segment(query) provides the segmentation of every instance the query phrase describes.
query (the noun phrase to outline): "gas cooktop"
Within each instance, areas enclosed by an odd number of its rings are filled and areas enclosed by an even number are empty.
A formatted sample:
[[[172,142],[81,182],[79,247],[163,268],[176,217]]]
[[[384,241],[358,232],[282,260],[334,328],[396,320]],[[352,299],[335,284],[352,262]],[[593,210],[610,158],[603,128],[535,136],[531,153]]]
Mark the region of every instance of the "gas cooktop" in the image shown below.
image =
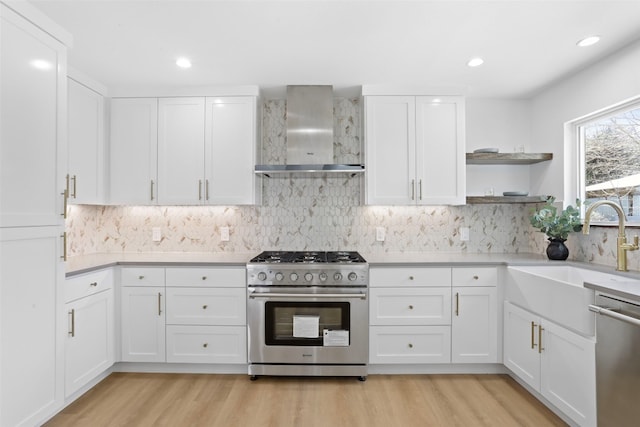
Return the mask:
[[[298,264],[296,263],[309,264],[336,263],[340,264],[359,263],[367,263],[364,259],[358,252],[352,251],[330,251],[326,252],[320,251],[265,251],[260,254],[249,261],[249,263],[265,263],[270,264],[287,263]]]

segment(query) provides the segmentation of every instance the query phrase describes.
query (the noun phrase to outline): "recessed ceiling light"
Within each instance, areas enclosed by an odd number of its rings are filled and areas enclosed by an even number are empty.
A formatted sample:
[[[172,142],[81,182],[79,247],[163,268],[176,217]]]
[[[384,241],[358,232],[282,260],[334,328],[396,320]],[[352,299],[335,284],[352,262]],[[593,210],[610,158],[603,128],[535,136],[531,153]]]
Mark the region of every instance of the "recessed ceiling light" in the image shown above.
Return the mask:
[[[577,42],[576,45],[580,47],[585,47],[593,45],[599,42],[600,40],[600,36],[589,36]]]
[[[183,57],[176,59],[176,65],[181,68],[189,68],[192,66],[191,61],[187,58]]]
[[[478,57],[474,58],[473,58],[468,61],[467,64],[470,67],[476,67],[483,64],[484,62],[485,61],[481,58]]]

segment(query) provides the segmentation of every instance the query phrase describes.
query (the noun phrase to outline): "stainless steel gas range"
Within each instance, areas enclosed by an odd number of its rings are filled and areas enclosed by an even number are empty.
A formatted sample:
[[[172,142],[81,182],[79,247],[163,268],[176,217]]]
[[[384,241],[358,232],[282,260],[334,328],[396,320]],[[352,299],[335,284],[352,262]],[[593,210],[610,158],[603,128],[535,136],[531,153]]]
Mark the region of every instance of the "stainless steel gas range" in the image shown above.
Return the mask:
[[[318,376],[355,376],[364,381],[367,374],[368,352],[368,263],[356,252],[263,252],[247,264],[247,297],[249,374],[253,380],[261,375]]]

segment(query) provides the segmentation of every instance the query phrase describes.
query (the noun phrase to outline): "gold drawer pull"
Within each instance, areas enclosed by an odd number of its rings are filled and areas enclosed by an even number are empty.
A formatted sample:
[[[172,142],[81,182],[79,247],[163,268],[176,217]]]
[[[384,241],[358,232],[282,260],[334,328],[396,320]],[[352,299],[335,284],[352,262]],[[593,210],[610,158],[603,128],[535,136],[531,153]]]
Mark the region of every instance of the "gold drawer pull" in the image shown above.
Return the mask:
[[[139,276],[138,277],[139,280],[143,280],[145,276],[141,275]]]
[[[479,276],[475,275],[473,277],[474,280],[478,280],[479,278]]]
[[[414,306],[413,305],[409,305],[408,308],[411,310],[413,310]]]
[[[411,343],[409,343],[408,346],[409,348],[413,348],[413,344]]]
[[[414,280],[414,276],[409,276],[409,280]]]
[[[208,305],[203,305],[202,308],[206,310],[208,307]]]
[[[207,280],[207,276],[202,276],[202,280],[205,281],[203,280]]]
[[[98,285],[98,283],[96,282],[92,282],[91,284],[90,282],[90,287],[97,287]]]
[[[531,349],[533,349],[536,347],[535,340],[535,329],[537,326],[532,320],[531,325]]]
[[[208,346],[208,343],[204,343],[203,346],[205,348],[209,347]]]
[[[69,336],[74,337],[75,337],[75,309],[70,309],[72,310],[67,313],[71,316],[71,329],[68,333]]]

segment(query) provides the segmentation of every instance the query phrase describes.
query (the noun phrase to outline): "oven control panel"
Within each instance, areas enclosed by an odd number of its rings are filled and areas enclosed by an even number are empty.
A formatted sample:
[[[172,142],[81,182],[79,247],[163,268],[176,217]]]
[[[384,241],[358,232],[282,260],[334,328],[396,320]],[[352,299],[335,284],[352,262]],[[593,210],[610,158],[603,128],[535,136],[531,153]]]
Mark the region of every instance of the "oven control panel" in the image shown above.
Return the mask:
[[[297,265],[278,264],[270,265],[261,264],[257,265],[248,264],[247,269],[247,285],[252,286],[330,286],[334,287],[339,286],[347,287],[352,286],[368,286],[368,264],[346,265],[336,265],[318,264],[301,266]]]

